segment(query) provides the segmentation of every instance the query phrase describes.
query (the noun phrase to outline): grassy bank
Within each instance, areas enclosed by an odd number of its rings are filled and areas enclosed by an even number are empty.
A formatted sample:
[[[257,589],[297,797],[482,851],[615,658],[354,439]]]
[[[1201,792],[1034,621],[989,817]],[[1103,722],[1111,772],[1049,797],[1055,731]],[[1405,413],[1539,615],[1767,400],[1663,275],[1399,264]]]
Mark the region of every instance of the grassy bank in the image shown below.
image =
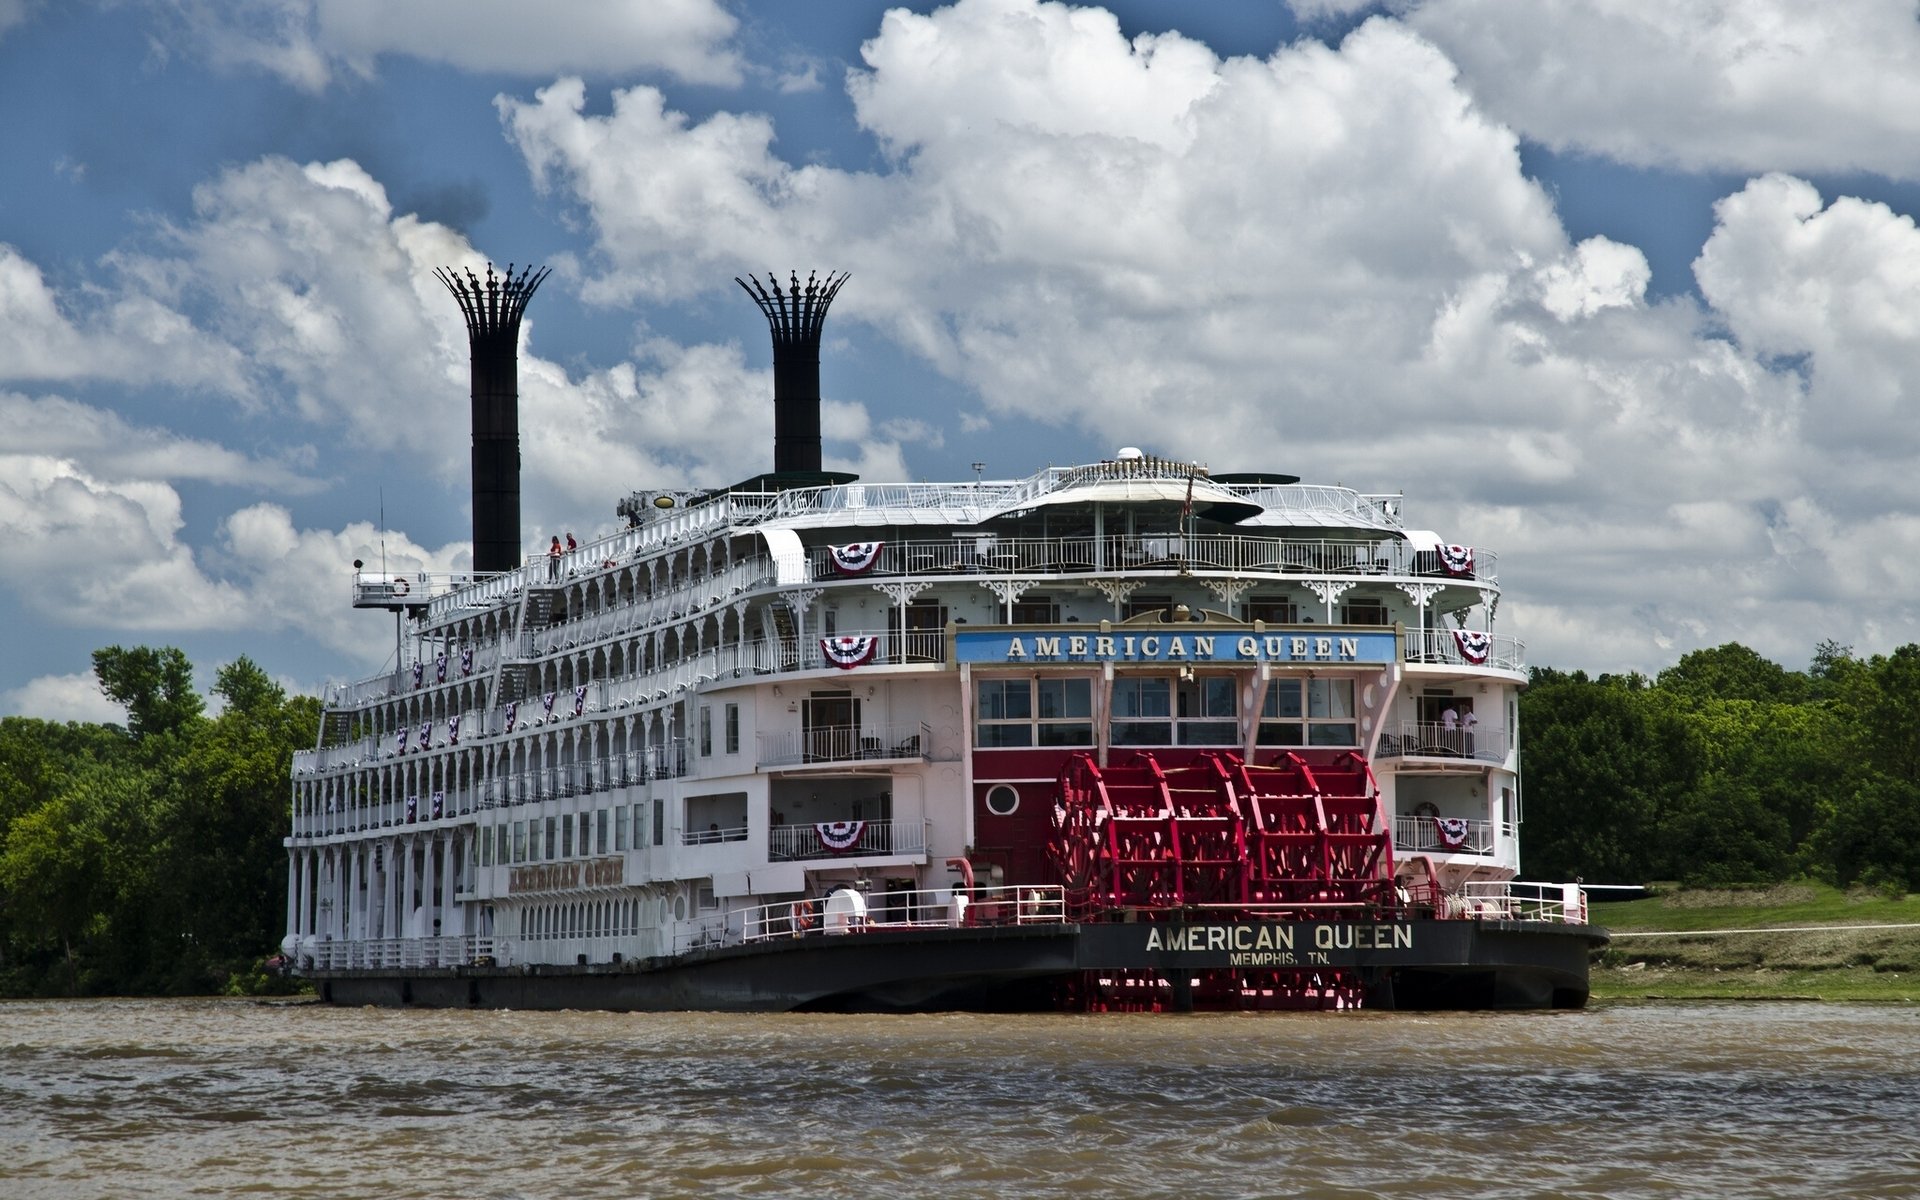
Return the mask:
[[[1818,884],[1796,883],[1749,889],[1659,889],[1650,899],[1593,906],[1593,920],[1616,935],[1610,948],[1593,964],[1591,993],[1597,1002],[1648,999],[1763,999],[1782,998],[1920,1003],[1920,895],[1893,896],[1859,889],[1845,892]]]

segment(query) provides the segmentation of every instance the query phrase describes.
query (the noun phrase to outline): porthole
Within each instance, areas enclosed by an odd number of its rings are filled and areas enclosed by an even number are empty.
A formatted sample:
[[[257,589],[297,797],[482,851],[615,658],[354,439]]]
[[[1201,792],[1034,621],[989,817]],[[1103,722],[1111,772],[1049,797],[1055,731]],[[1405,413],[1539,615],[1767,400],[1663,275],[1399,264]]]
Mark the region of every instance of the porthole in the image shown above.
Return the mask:
[[[985,806],[990,814],[1004,817],[1014,814],[1019,807],[1020,797],[1018,790],[1010,785],[1002,784],[990,788],[985,797]]]

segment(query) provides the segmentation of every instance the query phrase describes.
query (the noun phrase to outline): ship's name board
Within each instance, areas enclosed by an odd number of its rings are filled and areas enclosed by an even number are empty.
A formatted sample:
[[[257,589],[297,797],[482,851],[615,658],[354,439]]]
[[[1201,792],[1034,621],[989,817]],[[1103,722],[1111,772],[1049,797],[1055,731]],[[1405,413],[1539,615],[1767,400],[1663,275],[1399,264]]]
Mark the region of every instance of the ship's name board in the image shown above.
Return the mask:
[[[988,663],[1159,662],[1186,663],[1390,663],[1398,657],[1393,632],[1303,632],[1244,634],[1202,633],[1169,633],[1007,632],[986,630],[955,633],[957,662]]]
[[[509,892],[514,893],[547,892],[624,885],[624,857],[607,857],[587,861],[555,863],[512,867],[509,874]]]
[[[1403,923],[1300,922],[1296,923],[1153,925],[1144,927],[1143,952],[1177,956],[1179,961],[1249,967],[1337,965],[1352,963],[1357,953],[1372,952],[1407,952],[1415,950],[1414,926]]]

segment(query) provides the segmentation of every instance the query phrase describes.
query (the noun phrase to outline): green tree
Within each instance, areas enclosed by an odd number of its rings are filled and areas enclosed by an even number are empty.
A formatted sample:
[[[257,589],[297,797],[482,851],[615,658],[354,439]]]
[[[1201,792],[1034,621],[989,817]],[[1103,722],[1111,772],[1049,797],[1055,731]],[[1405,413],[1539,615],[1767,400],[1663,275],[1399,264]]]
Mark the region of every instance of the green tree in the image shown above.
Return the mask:
[[[1805,676],[1792,672],[1738,643],[1728,643],[1719,647],[1694,651],[1682,656],[1678,663],[1657,675],[1656,686],[1665,691],[1699,700],[1746,700],[1764,702],[1796,702],[1808,695],[1808,681]]]
[[[94,671],[105,695],[128,710],[128,733],[138,742],[156,735],[180,732],[201,717],[205,707],[200,696],[193,690],[191,665],[184,653],[175,648],[156,649],[148,647],[126,648],[111,646],[93,652]]]

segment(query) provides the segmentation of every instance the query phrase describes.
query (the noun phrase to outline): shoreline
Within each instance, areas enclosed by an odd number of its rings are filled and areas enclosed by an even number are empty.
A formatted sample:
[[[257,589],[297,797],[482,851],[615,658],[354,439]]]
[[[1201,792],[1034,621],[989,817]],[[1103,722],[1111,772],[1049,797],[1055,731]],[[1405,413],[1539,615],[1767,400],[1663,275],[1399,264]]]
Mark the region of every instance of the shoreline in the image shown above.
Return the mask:
[[[1694,889],[1661,886],[1648,899],[1598,906],[1593,916],[1615,938],[1608,949],[1595,956],[1591,968],[1592,999],[1597,1002],[1688,1000],[1775,1000],[1920,1004],[1920,897],[1798,882],[1754,888]]]

